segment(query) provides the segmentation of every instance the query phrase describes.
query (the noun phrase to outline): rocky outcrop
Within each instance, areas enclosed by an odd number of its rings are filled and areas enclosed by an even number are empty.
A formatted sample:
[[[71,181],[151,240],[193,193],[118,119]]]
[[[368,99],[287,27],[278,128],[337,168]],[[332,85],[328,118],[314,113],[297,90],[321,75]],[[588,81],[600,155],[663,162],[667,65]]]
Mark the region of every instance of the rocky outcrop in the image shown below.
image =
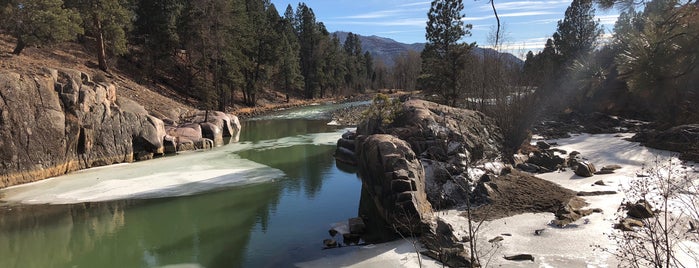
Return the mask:
[[[461,158],[468,164],[499,158],[501,154],[503,137],[493,120],[481,113],[476,111],[455,108],[421,100],[413,99],[404,103],[398,116],[392,124],[384,128],[383,132],[397,137],[409,143],[414,153],[422,158],[429,158],[447,162],[452,156],[462,154]],[[357,131],[359,135],[367,135],[376,134],[376,129],[371,128],[370,120],[366,120],[359,125]]]
[[[145,113],[145,109],[126,99],[117,100],[115,84],[92,82],[87,74],[72,70],[44,69],[40,74],[23,74],[7,71],[0,72],[0,164],[0,187],[4,187],[58,175],[74,170],[96,166],[151,158],[155,154],[162,154],[164,150],[162,138],[165,134],[162,121]]]
[[[359,161],[359,172],[363,182],[381,216],[394,228],[403,233],[410,234],[420,234],[431,219],[433,211],[425,193],[425,178],[423,168],[408,144],[404,141],[390,135],[373,135],[368,137],[360,137],[357,153]]]
[[[393,122],[387,125],[380,120],[370,118],[360,123],[356,134],[348,133],[339,140],[336,155],[338,161],[349,163],[357,161],[365,190],[372,196],[373,202],[388,225],[401,233],[410,235],[421,234],[423,242],[428,250],[421,252],[447,265],[456,267],[471,266],[462,243],[456,239],[450,226],[443,221],[435,220],[432,208],[444,209],[458,205],[465,205],[469,200],[468,190],[477,178],[471,178],[469,167],[489,163],[501,157],[502,134],[491,119],[478,112],[454,108],[420,100],[411,100],[402,104],[398,111],[393,111],[397,116]]]
[[[166,138],[167,130],[163,121],[149,114],[144,107],[133,101],[123,97],[117,99],[117,85],[107,82],[94,82],[89,75],[76,70],[43,68],[35,73],[21,73],[10,71],[0,71],[0,188],[43,179],[81,169],[104,165],[150,159],[167,151],[176,151],[177,141],[178,135]],[[209,143],[205,141],[193,140],[195,142]]]
[[[391,124],[379,127],[371,119],[363,121],[358,127],[357,134],[361,136],[375,134],[379,132],[391,135],[407,142],[411,149],[420,160],[426,174],[426,188],[428,199],[435,208],[443,209],[464,204],[467,197],[466,188],[468,181],[474,180],[467,175],[468,166],[500,158],[503,138],[499,129],[492,120],[481,113],[469,110],[455,108],[417,99],[413,99],[403,103],[396,119]]]
[[[636,134],[631,140],[634,141],[639,142],[646,146],[658,149],[680,152],[680,159],[699,162],[699,124],[691,124],[678,126],[662,131],[647,131]]]

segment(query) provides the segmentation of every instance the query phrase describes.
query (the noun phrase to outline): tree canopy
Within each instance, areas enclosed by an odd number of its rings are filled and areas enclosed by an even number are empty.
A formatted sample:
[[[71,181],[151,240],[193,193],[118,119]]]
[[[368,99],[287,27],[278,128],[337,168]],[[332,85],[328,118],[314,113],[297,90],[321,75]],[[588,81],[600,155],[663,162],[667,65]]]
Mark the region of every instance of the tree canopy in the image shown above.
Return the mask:
[[[65,8],[62,0],[4,0],[0,2],[0,28],[8,32],[18,40],[13,51],[14,54],[19,55],[26,46],[39,45],[47,45],[74,39],[78,34],[82,34],[83,30],[80,26],[80,15],[75,10],[71,9]]]

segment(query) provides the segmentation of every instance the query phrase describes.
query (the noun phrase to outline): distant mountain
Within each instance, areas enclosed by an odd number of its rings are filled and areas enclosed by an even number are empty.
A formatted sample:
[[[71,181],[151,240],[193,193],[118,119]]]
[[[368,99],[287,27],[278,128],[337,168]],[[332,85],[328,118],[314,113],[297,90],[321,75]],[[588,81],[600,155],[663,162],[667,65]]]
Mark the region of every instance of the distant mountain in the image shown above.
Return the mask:
[[[360,39],[363,51],[369,51],[372,56],[376,59],[382,59],[387,65],[392,66],[393,64],[393,59],[397,56],[409,50],[420,52],[424,49],[426,43],[417,43],[409,44],[401,43],[392,39],[373,35],[371,36],[366,36],[358,35]],[[523,61],[510,53],[503,53],[506,60],[518,65],[522,65]],[[479,55],[484,55],[484,53],[495,53],[494,49],[476,47],[473,51]],[[341,43],[344,43],[347,37],[348,32],[339,31],[332,33],[337,35]]]

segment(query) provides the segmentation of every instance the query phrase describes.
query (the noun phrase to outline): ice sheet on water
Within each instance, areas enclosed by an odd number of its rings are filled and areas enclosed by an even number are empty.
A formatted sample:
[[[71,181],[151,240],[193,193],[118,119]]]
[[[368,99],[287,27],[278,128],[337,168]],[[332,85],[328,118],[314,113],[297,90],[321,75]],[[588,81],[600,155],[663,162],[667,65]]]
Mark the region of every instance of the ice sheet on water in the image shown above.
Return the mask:
[[[190,195],[226,187],[252,183],[258,183],[282,178],[286,175],[280,170],[239,157],[236,153],[247,150],[266,150],[301,145],[334,145],[346,128],[335,132],[307,134],[257,142],[247,142],[232,144],[209,151],[187,152],[175,157],[166,157],[137,163],[115,165],[84,170],[55,178],[8,188],[0,190],[4,201],[32,204],[62,204],[130,199],[143,199]]]

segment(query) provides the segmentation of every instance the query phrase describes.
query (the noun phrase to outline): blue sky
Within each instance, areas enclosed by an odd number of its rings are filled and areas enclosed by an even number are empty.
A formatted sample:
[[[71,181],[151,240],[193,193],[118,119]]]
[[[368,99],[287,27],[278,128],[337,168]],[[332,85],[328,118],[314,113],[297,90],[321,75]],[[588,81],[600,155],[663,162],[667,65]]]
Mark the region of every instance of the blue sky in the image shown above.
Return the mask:
[[[418,0],[308,0],[303,2],[313,10],[318,20],[323,22],[330,32],[339,31],[346,31],[368,36],[374,35],[390,38],[403,43],[425,42],[425,26],[431,1]],[[495,0],[495,5],[505,30],[505,49],[519,56],[529,50],[536,51],[543,49],[546,39],[552,35],[556,28],[556,23],[564,17],[565,10],[573,0],[558,0],[538,1],[516,0],[511,1]],[[473,25],[472,36],[464,38],[464,42],[477,42],[478,46],[485,47],[492,45],[488,37],[496,25],[490,4],[487,0],[464,0],[464,13],[466,17],[464,21]],[[598,8],[596,15],[605,29],[605,34],[609,34],[618,15],[618,10],[603,10]],[[296,9],[299,0],[271,0],[282,14],[289,3]]]

